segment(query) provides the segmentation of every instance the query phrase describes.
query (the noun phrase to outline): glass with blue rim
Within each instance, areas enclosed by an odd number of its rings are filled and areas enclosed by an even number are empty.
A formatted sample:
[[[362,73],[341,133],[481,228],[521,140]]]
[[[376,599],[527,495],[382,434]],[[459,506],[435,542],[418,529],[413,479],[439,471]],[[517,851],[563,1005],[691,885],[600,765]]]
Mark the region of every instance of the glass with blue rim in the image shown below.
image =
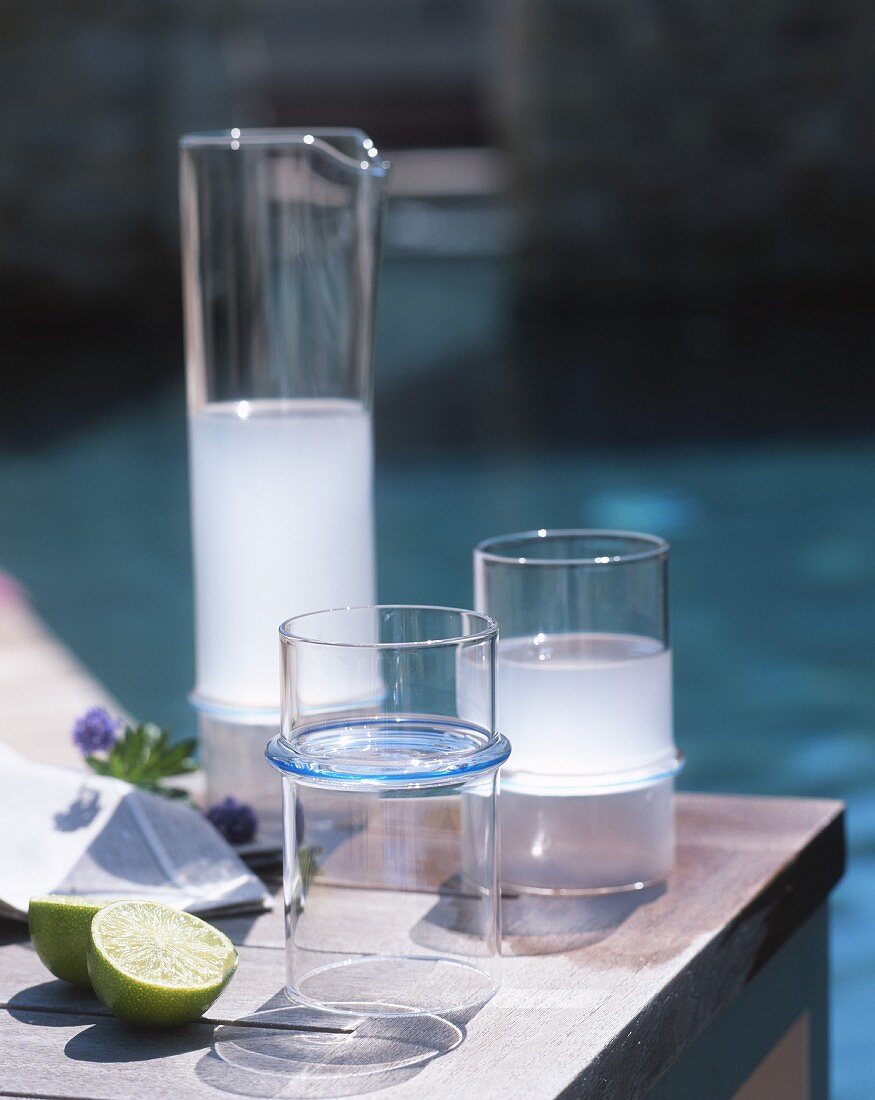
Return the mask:
[[[283,779],[284,891],[288,996],[333,1013],[358,1016],[446,1015],[483,1004],[498,990],[501,936],[497,848],[497,801],[499,769],[510,753],[509,742],[496,730],[494,693],[497,626],[489,616],[462,609],[415,606],[366,606],[298,615],[280,626],[282,702],[281,732],[268,745],[267,758]]]

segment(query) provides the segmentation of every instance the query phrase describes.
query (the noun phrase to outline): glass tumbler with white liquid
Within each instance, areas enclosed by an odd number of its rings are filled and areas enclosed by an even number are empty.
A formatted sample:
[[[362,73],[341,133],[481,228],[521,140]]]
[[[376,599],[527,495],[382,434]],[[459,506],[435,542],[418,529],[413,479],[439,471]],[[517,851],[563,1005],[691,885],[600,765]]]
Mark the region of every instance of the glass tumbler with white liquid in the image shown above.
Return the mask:
[[[673,742],[671,652],[668,642],[666,575],[669,547],[661,538],[624,532],[540,531],[489,540],[475,550],[475,607],[496,617],[502,635],[498,650],[497,725],[514,747],[504,773],[501,804],[502,878],[507,888],[548,893],[573,893],[634,888],[663,879],[674,862],[673,778],[682,764]]]
[[[275,642],[278,623],[290,616],[323,607],[371,604],[375,596],[371,350],[380,233],[388,170],[370,139],[356,130],[233,130],[185,136],[181,142],[181,198],[196,639],[196,686],[192,699],[199,714],[201,753],[211,802],[230,795],[253,804],[259,819],[261,844],[279,846],[281,832],[280,784],[263,759],[264,745],[278,731],[280,694]]]

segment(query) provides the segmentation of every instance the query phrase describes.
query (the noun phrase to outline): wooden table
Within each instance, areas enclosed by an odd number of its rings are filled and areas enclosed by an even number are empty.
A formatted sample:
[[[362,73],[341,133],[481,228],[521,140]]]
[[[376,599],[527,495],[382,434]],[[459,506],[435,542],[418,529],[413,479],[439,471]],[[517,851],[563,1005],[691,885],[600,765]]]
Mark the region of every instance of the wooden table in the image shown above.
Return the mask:
[[[284,977],[281,908],[257,918],[219,921],[240,949],[238,975],[203,1022],[168,1032],[145,1033],[117,1022],[96,1000],[52,979],[38,961],[21,926],[0,924],[0,1096],[120,1100],[234,1096],[255,1097],[378,1096],[430,1098],[571,1097],[774,1100],[827,1096],[827,896],[842,874],[844,855],[842,806],[828,801],[684,795],[678,797],[679,859],[665,888],[584,900],[508,898],[505,906],[506,954],[502,988],[492,1002],[464,1019],[416,1025],[350,1024],[290,1010],[281,993]],[[355,1075],[368,1064],[384,1065],[387,1049],[407,1057],[415,1046],[425,1055],[449,1045],[449,1034],[462,1039],[451,1051],[411,1065]],[[31,631],[31,661],[52,658],[72,678],[76,668],[47,634]],[[11,634],[0,610],[0,739],[12,735],[3,689]],[[43,676],[39,723],[56,722],[73,695],[68,684],[55,712],[44,701],[52,686]],[[16,729],[31,720],[14,704]],[[86,704],[97,699],[91,680]],[[422,896],[424,914],[434,900]]]

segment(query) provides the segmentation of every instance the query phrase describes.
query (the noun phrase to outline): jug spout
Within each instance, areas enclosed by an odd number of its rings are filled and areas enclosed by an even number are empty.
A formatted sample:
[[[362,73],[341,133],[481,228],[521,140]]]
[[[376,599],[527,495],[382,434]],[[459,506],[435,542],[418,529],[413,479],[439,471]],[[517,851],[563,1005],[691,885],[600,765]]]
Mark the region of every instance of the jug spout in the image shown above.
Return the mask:
[[[321,150],[333,156],[355,174],[364,171],[385,183],[388,178],[390,165],[380,154],[372,139],[361,130],[354,128],[314,128],[308,131],[279,131],[297,140],[298,134],[302,134],[300,141],[311,148],[314,154]],[[278,131],[248,131],[249,134],[274,134]]]
[[[359,129],[303,128],[275,130],[246,129],[186,135],[180,140],[180,185],[188,403],[192,415],[209,402],[346,398],[371,407],[373,321],[382,225],[390,168],[370,138]]]

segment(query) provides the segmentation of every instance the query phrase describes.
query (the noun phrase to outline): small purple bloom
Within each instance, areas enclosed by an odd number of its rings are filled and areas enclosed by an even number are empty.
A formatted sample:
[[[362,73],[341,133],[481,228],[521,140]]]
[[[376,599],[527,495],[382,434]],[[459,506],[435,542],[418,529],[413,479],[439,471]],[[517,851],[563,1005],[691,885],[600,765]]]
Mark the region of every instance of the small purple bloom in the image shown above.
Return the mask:
[[[252,807],[229,796],[210,807],[206,812],[206,817],[214,826],[231,844],[240,845],[252,840],[257,830],[257,818]]]
[[[120,720],[112,718],[103,707],[92,707],[75,722],[72,733],[72,740],[84,755],[96,752],[108,752],[116,742],[116,732],[122,724]]]

